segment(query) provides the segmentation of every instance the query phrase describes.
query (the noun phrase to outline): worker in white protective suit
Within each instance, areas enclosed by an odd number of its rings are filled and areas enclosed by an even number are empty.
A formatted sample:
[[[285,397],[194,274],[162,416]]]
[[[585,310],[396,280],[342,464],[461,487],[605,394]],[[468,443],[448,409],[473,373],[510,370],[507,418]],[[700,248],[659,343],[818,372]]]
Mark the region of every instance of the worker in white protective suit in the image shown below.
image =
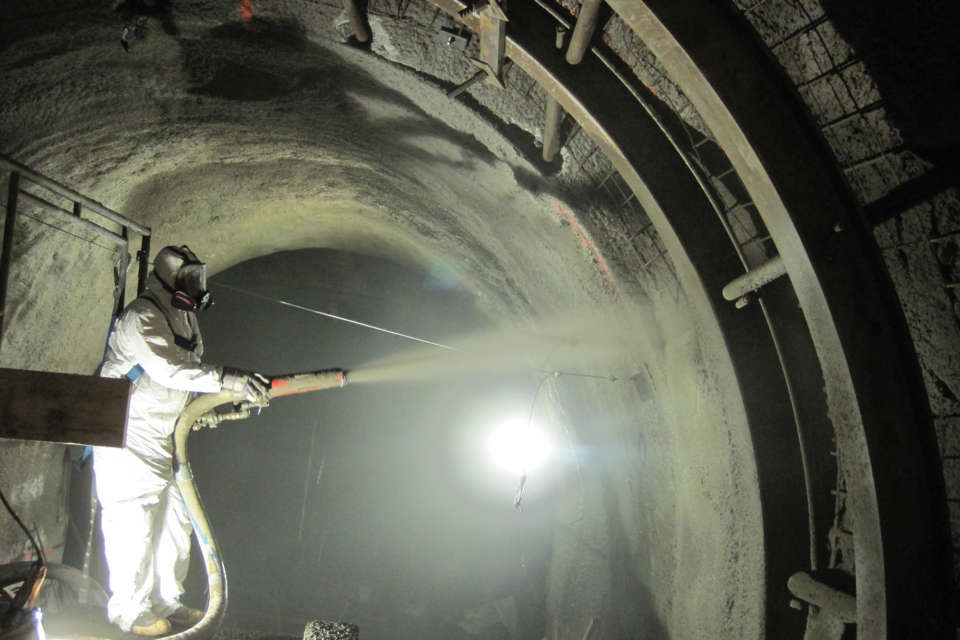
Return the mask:
[[[206,267],[186,246],[160,249],[143,293],[126,307],[109,335],[101,376],[116,378],[127,377],[133,382],[125,445],[122,449],[97,447],[94,456],[95,485],[102,508],[102,524],[111,595],[108,605],[108,618],[122,629],[145,637],[169,633],[172,623],[187,627],[199,621],[203,613],[179,603],[189,562],[191,523],[173,475],[173,429],[192,393],[212,393],[226,389],[244,392],[252,400],[263,400],[268,390],[267,379],[258,374],[201,363],[203,345],[195,312],[209,306],[211,297],[206,288]]]

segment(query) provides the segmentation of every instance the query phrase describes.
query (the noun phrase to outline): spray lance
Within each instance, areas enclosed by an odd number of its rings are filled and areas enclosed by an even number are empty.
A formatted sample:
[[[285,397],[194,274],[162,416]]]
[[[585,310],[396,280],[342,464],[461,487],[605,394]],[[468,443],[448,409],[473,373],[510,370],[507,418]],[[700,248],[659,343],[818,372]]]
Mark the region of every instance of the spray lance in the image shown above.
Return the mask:
[[[214,427],[225,421],[242,419],[267,406],[275,398],[320,390],[343,388],[347,383],[347,372],[340,368],[272,377],[266,400],[255,402],[248,401],[241,392],[231,391],[200,395],[187,406],[178,420],[174,432],[174,477],[183,497],[200,548],[208,583],[208,601],[203,617],[196,625],[177,634],[166,636],[164,640],[205,640],[213,636],[219,627],[226,609],[227,599],[227,587],[225,570],[213,532],[196,489],[188,458],[187,441],[190,431],[205,427]],[[226,406],[228,411],[220,412],[216,410]]]

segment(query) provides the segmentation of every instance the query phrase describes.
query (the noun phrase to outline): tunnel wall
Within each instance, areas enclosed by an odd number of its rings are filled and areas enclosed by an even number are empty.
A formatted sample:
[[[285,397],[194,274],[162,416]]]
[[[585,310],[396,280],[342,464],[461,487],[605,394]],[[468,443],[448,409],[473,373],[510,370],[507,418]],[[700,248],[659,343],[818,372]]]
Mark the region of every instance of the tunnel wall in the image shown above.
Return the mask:
[[[958,98],[951,72],[960,56],[950,29],[958,24],[957,10],[943,5],[900,5],[868,17],[838,2],[734,0],[731,4],[781,68],[835,157],[836,166],[871,226],[898,295],[922,369],[941,452],[954,547],[953,562],[955,575],[960,576],[960,416],[960,301],[957,296],[960,219],[960,193],[947,176],[954,172],[958,129],[949,111]],[[695,131],[711,136],[697,113],[636,35],[616,16],[609,16],[603,28],[603,42],[614,49],[658,99],[676,112]],[[507,93],[483,85],[470,95],[505,119],[542,138],[543,91],[512,67],[505,74]],[[564,147],[561,176],[602,187],[611,182],[606,165],[588,144],[579,144],[577,128]],[[385,44],[381,50],[380,54],[455,83],[459,77],[446,66],[437,67],[425,50],[398,49]],[[387,42],[416,40],[418,34],[409,15],[403,25],[375,2],[381,13],[371,21],[375,32],[385,32]],[[603,217],[598,215],[591,228],[602,238]],[[626,209],[628,215],[643,219],[643,212]],[[577,3],[561,2],[571,15]],[[613,256],[618,248],[603,246]]]
[[[341,60],[313,47],[296,25],[275,14],[245,30],[242,25],[184,34],[179,50],[156,22],[147,21],[147,36],[134,41],[129,55],[117,43],[114,17],[93,12],[88,21],[64,15],[62,24],[45,18],[31,54],[14,46],[3,105],[3,138],[17,158],[154,228],[154,247],[185,240],[217,270],[263,253],[306,246],[340,247],[386,254],[426,266],[435,258],[479,296],[479,305],[493,315],[516,318],[610,303],[615,282],[628,298],[660,296],[683,309],[682,295],[658,241],[642,216],[611,215],[611,210],[635,211],[629,196],[584,134],[570,144],[594,170],[586,178],[569,169],[555,181],[543,180],[529,158],[537,152],[531,133],[522,138],[479,106],[450,105],[447,117],[471,133],[467,137],[451,127],[440,134],[415,103],[443,97],[441,84],[419,88],[409,70],[376,64],[347,48]],[[656,515],[661,566],[652,569],[636,536],[646,501],[662,501],[639,470],[622,466],[594,473],[590,481],[596,492],[587,515],[556,548],[556,571],[549,596],[558,627],[571,634],[596,615],[600,628],[627,630],[637,621],[621,587],[635,584],[651,571],[660,585],[641,615],[678,629],[711,628],[725,616],[724,602],[737,602],[744,612],[738,628],[757,635],[755,583],[760,554],[746,551],[735,566],[724,534],[751,505],[749,454],[733,470],[709,457],[736,427],[705,414],[689,416],[687,438],[702,443],[694,448],[651,437],[663,475],[692,452],[705,457],[685,479],[685,499]],[[5,365],[89,373],[99,360],[109,313],[109,276],[93,269],[87,243],[66,246],[58,232],[46,230],[32,243],[19,242],[13,306],[30,312],[14,318],[3,353]],[[3,455],[52,482],[40,493],[13,492],[27,504],[24,514],[57,514],[52,528],[66,534],[55,492],[61,474],[45,471],[33,445],[11,445]],[[671,604],[701,575],[713,576],[702,588],[731,589],[695,621]],[[622,409],[597,431],[577,433],[611,447],[631,440],[639,418]],[[594,410],[580,417],[586,425],[610,403],[630,407],[638,391],[609,389],[603,384],[584,392]],[[517,98],[539,91],[531,81],[517,82],[506,100],[495,90],[484,93],[532,121],[530,105]],[[703,509],[718,486],[745,504],[720,510]],[[70,260],[50,273],[30,269],[56,250]],[[756,515],[739,518],[745,548],[756,544]],[[364,78],[362,66],[375,67],[381,81],[407,92],[385,92]],[[682,330],[683,359],[697,355],[694,329]],[[490,193],[469,204],[462,201],[480,180]],[[71,29],[72,49],[55,45],[60,28]],[[59,471],[62,448],[45,446],[53,466]],[[605,257],[595,239],[608,234],[605,246],[618,248]],[[327,70],[335,81],[309,74],[315,64]],[[289,56],[280,63],[263,52],[278,48]],[[715,471],[710,490],[699,484],[700,475]],[[36,27],[29,10],[15,28]],[[616,242],[627,235],[639,237],[636,246]],[[732,470],[742,492],[727,486]],[[102,285],[97,296],[90,295],[89,281]],[[744,580],[728,579],[728,571],[744,572]],[[676,383],[680,394],[698,387]],[[648,492],[640,503],[632,486]],[[429,165],[430,172],[418,175],[414,168]],[[699,380],[708,371],[689,372]],[[230,108],[229,123],[219,114]]]
[[[415,104],[435,99],[471,66],[460,56],[449,80],[420,76],[426,87],[419,87],[409,69],[380,64],[346,48],[340,59],[311,45],[304,29],[330,29],[336,4],[324,4],[326,13],[293,2],[245,28],[231,7],[195,29],[184,22],[181,47],[151,18],[126,54],[116,39],[117,20],[105,11],[37,18],[35,5],[22,5],[5,80],[3,137],[17,158],[154,228],[154,247],[185,240],[217,270],[264,253],[307,246],[359,249],[425,265],[436,257],[478,294],[479,305],[493,315],[522,319],[575,307],[592,308],[618,299],[654,305],[678,334],[668,357],[678,362],[701,361],[695,368],[676,367],[680,379],[669,380],[664,363],[646,388],[564,383],[564,396],[585,398],[575,437],[598,447],[636,453],[643,428],[650,428],[647,468],[618,464],[596,470],[584,482],[591,495],[583,518],[567,526],[556,544],[547,604],[557,631],[578,636],[589,621],[611,633],[628,633],[637,623],[682,634],[760,635],[758,520],[749,450],[729,446],[743,435],[735,417],[722,416],[708,359],[701,353],[694,321],[674,323],[671,317],[693,318],[662,245],[621,179],[585,133],[572,127],[561,167],[537,165],[536,116],[545,95],[532,80],[512,71],[507,93],[479,87],[474,102],[451,104],[445,118],[454,124],[440,135]],[[14,340],[3,353],[5,364],[86,372],[95,366],[102,348],[109,297],[86,295],[85,281],[105,277],[89,268],[64,266],[56,273],[71,295],[57,302],[67,326],[54,327],[42,305],[12,326],[10,336],[48,336],[48,351]],[[669,416],[677,435],[663,435],[649,384],[695,412]],[[19,278],[63,239],[52,231],[21,251]],[[53,296],[54,288],[24,281],[13,301],[24,308]],[[37,469],[32,447],[13,445],[4,454]],[[468,205],[458,201],[481,180],[496,192]],[[636,609],[627,592],[653,578],[657,585]],[[35,512],[54,512],[53,495],[46,492],[26,500]],[[426,179],[412,170],[433,156],[444,161]],[[705,610],[683,596],[690,584],[711,604]],[[375,68],[380,80],[403,91],[383,92],[363,74]],[[61,250],[80,266],[90,258],[82,246]],[[57,45],[60,29],[70,29],[71,46]],[[310,73],[316,64],[331,73],[335,82]],[[288,55],[280,62],[263,53],[277,48]],[[681,483],[681,500],[661,483]],[[661,505],[653,516],[646,513],[645,504]],[[292,12],[303,17],[307,27],[289,19]],[[537,177],[541,169],[555,174],[553,180]],[[575,481],[570,500],[583,495]],[[104,322],[77,322],[77,318],[104,318]],[[69,335],[69,348],[55,348]]]
[[[960,518],[960,444],[960,361],[960,334],[955,284],[958,270],[955,232],[960,230],[957,190],[944,187],[903,199],[900,189],[943,167],[943,159],[917,129],[888,113],[889,84],[881,85],[871,74],[876,55],[862,56],[816,3],[782,1],[737,4],[782,66],[826,137],[851,188],[867,214],[877,217],[876,237],[897,288],[923,369],[943,455],[955,544],[954,565],[958,569]],[[621,285],[640,295],[656,295],[678,286],[660,241],[630,197],[629,191],[584,132],[575,127],[569,130],[556,180],[581,193],[566,202],[598,251],[588,259],[602,258],[619,277]],[[41,167],[62,167],[61,178],[91,191],[106,203],[125,202],[153,217],[161,238],[173,238],[176,221],[164,220],[160,210],[149,211],[154,195],[167,192],[161,184],[145,184],[139,177],[187,152],[198,164],[211,158],[198,150],[208,141],[196,140],[168,149],[165,156],[142,152],[136,139],[124,150],[109,149],[107,129],[85,136],[83,145],[57,144],[55,152],[66,154],[66,163],[41,145],[23,139],[16,148]],[[414,69],[446,88],[469,77],[470,68],[456,52],[445,52],[431,41],[437,22],[424,29],[434,14],[415,4],[409,15],[395,16],[385,2],[371,2],[374,53]],[[517,69],[506,72],[507,92],[481,86],[471,90],[466,117],[484,116],[494,123],[506,142],[495,142],[535,164],[541,132],[540,116],[545,96],[541,89]],[[145,119],[180,116],[181,107],[164,93],[163,66],[176,63],[159,49],[154,65],[139,62],[118,81],[93,80],[101,89],[122,93],[127,101],[153,105],[142,112]],[[681,96],[672,97],[668,85],[658,83],[658,71],[634,43],[621,51],[653,87],[695,127],[700,126]],[[84,333],[82,355],[44,356],[29,364],[82,372],[95,364],[103,329]],[[327,1],[319,12],[303,12],[299,3],[279,3],[275,16],[301,15],[308,30],[335,38],[343,34],[333,19],[339,5]],[[231,243],[225,225],[208,247],[217,268],[272,249],[254,243],[247,252],[219,248]],[[3,104],[10,122],[27,119],[29,106],[13,96]],[[87,88],[65,77],[60,93],[65,103]],[[612,19],[605,34],[615,48],[629,39]],[[96,307],[80,296],[68,303],[80,313],[92,312]],[[99,38],[115,25],[104,20],[102,32],[78,31],[78,38]],[[52,469],[60,464],[53,447],[38,462]],[[570,220],[558,211],[555,221],[577,242]],[[303,241],[350,244],[354,239],[323,237]],[[291,139],[292,152],[276,162],[297,162],[297,140]],[[96,118],[102,118],[116,108],[106,99]],[[610,242],[609,237],[629,233],[635,242]],[[257,121],[248,122],[249,145],[254,143]],[[598,289],[605,286],[600,269],[592,276]],[[299,246],[293,230],[282,246]],[[502,283],[502,274],[486,282],[492,290]],[[146,128],[142,143],[151,135],[170,135]],[[386,252],[391,240],[372,242]],[[22,15],[38,12],[35,2]],[[502,304],[524,306],[516,298]],[[231,159],[228,150],[215,160]],[[153,32],[143,45],[152,47]],[[86,157],[92,145],[99,153]],[[534,180],[520,173],[516,180]],[[37,514],[50,510],[38,504]]]

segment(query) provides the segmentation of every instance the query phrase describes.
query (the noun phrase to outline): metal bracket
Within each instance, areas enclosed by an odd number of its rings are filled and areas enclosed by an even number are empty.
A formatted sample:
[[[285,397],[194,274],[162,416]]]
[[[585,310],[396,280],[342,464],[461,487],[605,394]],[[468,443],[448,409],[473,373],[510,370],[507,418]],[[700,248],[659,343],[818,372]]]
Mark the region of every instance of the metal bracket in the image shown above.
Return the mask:
[[[480,59],[472,59],[473,63],[488,73],[488,82],[504,89],[501,75],[503,70],[506,44],[506,24],[508,18],[496,0],[477,0],[471,7],[461,12],[461,18],[468,14],[476,19],[476,29],[480,37]]]
[[[502,74],[494,70],[486,61],[474,58],[469,60],[482,71],[487,74],[486,79],[487,83],[494,85],[501,89],[505,88],[502,78]]]
[[[468,31],[461,32],[447,27],[441,27],[437,32],[435,37],[437,44],[443,47],[453,49],[462,53],[466,50],[470,40],[470,35]]]

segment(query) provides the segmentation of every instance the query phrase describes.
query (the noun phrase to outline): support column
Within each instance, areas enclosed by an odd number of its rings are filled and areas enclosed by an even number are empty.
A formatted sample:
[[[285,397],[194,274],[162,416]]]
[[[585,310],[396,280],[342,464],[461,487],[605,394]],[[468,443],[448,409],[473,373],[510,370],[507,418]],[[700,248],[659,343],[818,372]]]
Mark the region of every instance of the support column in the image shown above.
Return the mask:
[[[361,43],[365,43],[370,41],[370,33],[365,20],[359,9],[356,0],[343,0],[343,5],[349,17],[351,25],[353,29],[356,40]]]
[[[599,10],[603,0],[583,0],[566,55],[566,61],[570,64],[575,65],[580,63],[589,47],[591,41],[596,30]]]
[[[564,113],[558,101],[548,93],[546,101],[543,141],[542,157],[545,162],[552,162],[555,158],[560,149],[559,134]],[[558,50],[563,48],[566,31],[563,27],[558,26],[556,30],[556,38],[555,43]]]
[[[5,307],[10,266],[12,258],[13,239],[16,217],[17,201],[19,193],[19,173],[15,171],[10,174],[2,250],[0,257],[0,346],[2,342],[6,305]]]

